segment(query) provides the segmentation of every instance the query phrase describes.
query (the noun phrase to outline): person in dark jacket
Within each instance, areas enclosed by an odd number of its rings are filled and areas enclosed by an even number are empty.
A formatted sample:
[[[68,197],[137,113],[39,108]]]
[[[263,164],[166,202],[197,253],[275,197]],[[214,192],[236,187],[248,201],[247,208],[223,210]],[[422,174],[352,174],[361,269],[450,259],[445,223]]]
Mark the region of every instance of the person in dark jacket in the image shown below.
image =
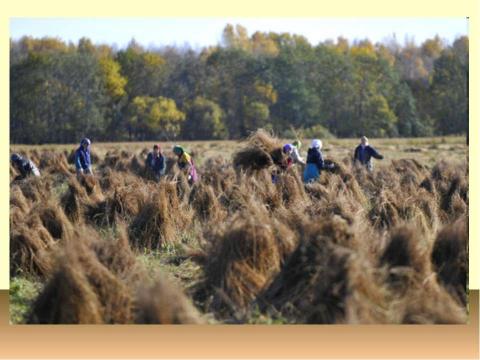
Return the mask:
[[[15,153],[11,155],[11,159],[12,163],[16,170],[20,172],[20,175],[15,178],[15,180],[21,180],[27,177],[28,176],[33,176],[37,177],[41,175],[38,169],[32,161],[16,153]]]
[[[354,157],[354,164],[359,163],[367,168],[368,172],[373,170],[372,157],[378,159],[383,159],[384,157],[377,152],[373,147],[369,145],[368,140],[365,136],[361,136],[361,143],[355,148]]]
[[[334,165],[332,164],[328,166],[324,163],[322,152],[321,153],[322,144],[321,140],[315,138],[312,142],[311,146],[308,150],[307,155],[306,165],[303,178],[305,183],[313,182],[319,178],[322,169],[333,168]]]
[[[159,145],[155,144],[153,147],[153,151],[148,154],[146,161],[146,167],[154,176],[155,180],[159,181],[161,176],[165,175],[165,160]]]
[[[93,175],[91,163],[90,150],[91,141],[87,138],[81,139],[80,147],[76,150],[75,155],[75,164],[78,177],[82,174],[88,174]]]

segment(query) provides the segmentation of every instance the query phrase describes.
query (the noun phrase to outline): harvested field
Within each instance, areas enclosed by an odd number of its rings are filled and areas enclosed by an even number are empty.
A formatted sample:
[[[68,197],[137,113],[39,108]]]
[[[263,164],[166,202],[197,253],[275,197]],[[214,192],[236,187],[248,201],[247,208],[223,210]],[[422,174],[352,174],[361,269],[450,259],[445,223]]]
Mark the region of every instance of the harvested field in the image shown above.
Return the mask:
[[[93,144],[94,177],[76,178],[71,162],[73,145],[12,146],[11,150],[29,156],[38,166],[43,176],[17,181],[14,169],[10,168],[10,258],[12,323],[98,323],[113,324],[148,323],[175,324],[226,323],[240,324],[277,323],[393,323],[464,323],[467,317],[468,245],[468,212],[469,196],[467,148],[462,138],[370,140],[386,158],[376,162],[372,174],[351,164],[351,154],[356,140],[334,139],[324,141],[324,157],[337,166],[331,171],[323,171],[318,182],[306,185],[302,181],[302,169],[298,165],[279,174],[274,184],[271,175],[285,160],[280,148],[285,141],[260,130],[242,142],[188,142],[183,145],[193,153],[200,181],[191,186],[175,162],[169,143],[162,144],[167,158],[167,172],[160,182],[152,181],[142,165],[151,143],[117,143]]]

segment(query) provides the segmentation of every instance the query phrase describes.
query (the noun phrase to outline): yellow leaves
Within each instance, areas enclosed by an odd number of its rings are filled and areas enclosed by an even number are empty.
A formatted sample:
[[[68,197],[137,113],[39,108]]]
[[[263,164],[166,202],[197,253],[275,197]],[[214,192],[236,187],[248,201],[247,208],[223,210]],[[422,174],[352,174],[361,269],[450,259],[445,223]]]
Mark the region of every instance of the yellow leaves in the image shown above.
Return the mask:
[[[377,60],[377,55],[374,48],[373,47],[365,46],[355,46],[351,48],[350,53],[352,57],[357,58],[364,58],[372,60]]]
[[[346,53],[349,49],[349,44],[347,39],[340,36],[337,39],[336,49],[341,53]]]
[[[207,62],[208,58],[214,53],[219,51],[219,47],[217,46],[209,46],[204,48],[203,48],[200,53],[199,59],[203,62]]]
[[[234,28],[231,24],[227,24],[223,32],[222,36],[224,44],[228,47],[244,49],[246,51],[250,51],[251,49],[247,31],[244,27],[237,24]]]
[[[24,36],[20,41],[23,47],[28,50],[28,52],[38,53],[45,52],[67,52],[69,49],[64,42],[57,38],[50,37],[46,37],[39,39],[33,39],[35,38]]]
[[[165,64],[165,60],[159,55],[154,53],[147,52],[149,53],[146,53],[142,54],[144,62],[146,66],[155,67],[160,66]]]
[[[378,53],[380,58],[382,58],[387,61],[390,66],[394,66],[395,62],[395,58],[393,54],[390,52],[388,48],[382,45],[381,44],[377,50]]]
[[[378,94],[371,97],[368,104],[367,109],[368,127],[380,129],[387,129],[397,123],[398,119],[390,107],[387,101],[384,96]],[[386,134],[380,134],[383,136]]]
[[[107,45],[99,45],[97,46],[96,47],[96,53],[99,58],[104,58],[108,57],[112,58],[113,56],[113,52],[111,47]]]
[[[138,113],[139,112],[144,112],[147,107],[147,100],[152,98],[144,97],[135,97],[132,102]]]
[[[427,56],[435,59],[439,57],[440,56],[443,49],[443,45],[441,40],[438,35],[433,39],[429,39],[427,40],[422,44],[421,49],[422,53]]]
[[[268,119],[270,115],[269,109],[268,106],[263,103],[254,101],[255,102],[247,103],[245,111],[247,119],[248,118],[255,121],[256,120],[264,121]]]
[[[376,61],[378,58],[377,53],[373,44],[368,40],[365,40],[360,42],[354,46],[351,47],[350,52],[350,53],[353,58],[368,60],[372,61]]]
[[[418,57],[417,57],[414,62],[415,69],[418,77],[423,78],[427,78],[428,76],[429,75],[427,70],[424,65],[422,58]]]
[[[263,102],[265,102],[271,105],[275,104],[277,101],[278,95],[277,93],[271,84],[267,84],[257,81],[255,81],[254,86],[254,91],[257,98],[258,98]]]
[[[240,25],[234,27],[229,23],[224,29],[222,37],[224,45],[227,47],[241,49],[255,55],[270,56],[274,57],[278,55],[280,50],[278,44],[277,39],[269,34],[256,31],[250,38],[248,35],[247,29]]]
[[[167,119],[177,121],[184,119],[185,115],[181,112],[177,110],[175,102],[171,99],[164,98],[160,96],[157,100],[153,100],[150,110],[149,116],[152,122],[158,122],[162,119]]]
[[[120,65],[116,61],[109,57],[104,57],[99,60],[99,62],[102,72],[103,78],[108,92],[110,96],[114,99],[118,99],[126,94],[125,87],[128,81],[120,73]]]
[[[252,43],[251,49],[252,47],[252,53],[256,55],[277,56],[279,53],[279,49],[275,41],[270,37],[264,33],[257,32],[252,35],[251,43]]]
[[[130,107],[131,119],[137,123],[137,126],[146,126],[152,131],[166,131],[175,134],[179,133],[181,124],[186,118],[185,114],[177,108],[174,100],[163,97],[146,97],[140,96],[134,98]]]

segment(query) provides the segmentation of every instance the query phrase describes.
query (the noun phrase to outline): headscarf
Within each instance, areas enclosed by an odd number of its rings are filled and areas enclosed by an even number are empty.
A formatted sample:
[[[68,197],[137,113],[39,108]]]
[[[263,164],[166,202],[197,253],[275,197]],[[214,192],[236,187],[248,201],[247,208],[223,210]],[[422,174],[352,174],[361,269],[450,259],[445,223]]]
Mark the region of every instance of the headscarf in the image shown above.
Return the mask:
[[[178,145],[174,145],[173,150],[173,152],[177,155],[181,155],[185,152],[182,146]]]
[[[322,144],[321,140],[317,139],[313,139],[315,140],[312,140],[311,147],[314,148],[320,149],[322,148]]]
[[[22,159],[21,155],[20,155],[16,153],[15,153],[11,155],[11,161],[15,163],[16,163],[22,160]]]
[[[288,154],[289,153],[293,150],[293,148],[291,144],[285,144],[283,147],[283,152]]]
[[[292,145],[296,147],[298,149],[300,149],[302,145],[303,144],[299,141],[301,140],[296,140],[292,142]]]
[[[158,153],[161,154],[162,154],[162,149],[160,145],[161,144],[154,144],[153,149],[157,148],[158,149]]]

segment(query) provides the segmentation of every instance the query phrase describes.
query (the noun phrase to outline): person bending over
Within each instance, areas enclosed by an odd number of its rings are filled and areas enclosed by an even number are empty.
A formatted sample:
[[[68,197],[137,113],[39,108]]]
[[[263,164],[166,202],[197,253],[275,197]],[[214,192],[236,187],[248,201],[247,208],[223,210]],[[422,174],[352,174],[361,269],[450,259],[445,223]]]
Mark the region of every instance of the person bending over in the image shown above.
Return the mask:
[[[11,155],[11,161],[16,170],[21,173],[14,180],[20,180],[24,179],[29,176],[39,177],[40,173],[38,169],[32,161],[16,153]]]
[[[191,184],[195,183],[198,179],[197,173],[191,155],[186,152],[183,147],[179,145],[174,145],[173,150],[174,154],[178,156],[177,164],[180,169],[184,170],[187,174],[188,182]]]

